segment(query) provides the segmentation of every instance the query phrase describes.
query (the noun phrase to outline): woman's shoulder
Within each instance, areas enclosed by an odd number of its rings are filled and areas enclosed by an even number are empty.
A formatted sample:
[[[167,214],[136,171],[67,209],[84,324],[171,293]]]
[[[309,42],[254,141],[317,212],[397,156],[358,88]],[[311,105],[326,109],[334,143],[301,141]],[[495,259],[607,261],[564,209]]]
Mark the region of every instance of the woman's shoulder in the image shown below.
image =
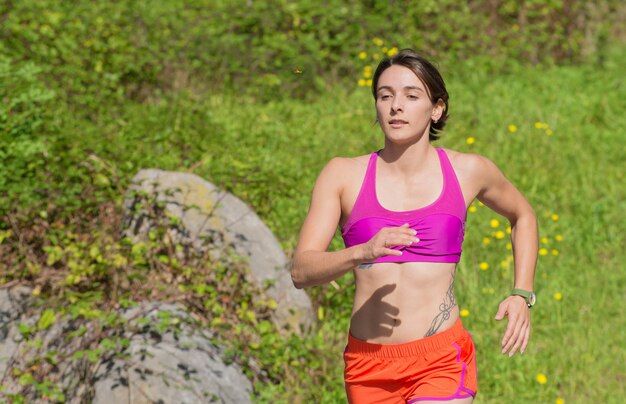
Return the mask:
[[[474,153],[466,153],[460,152],[450,149],[442,148],[445,152],[452,165],[456,171],[466,172],[470,173],[487,169],[491,166],[495,166],[491,160],[484,156]]]
[[[463,183],[468,184],[472,184],[481,189],[490,184],[501,179],[503,175],[499,168],[488,158],[479,154],[473,153],[464,153],[455,151],[448,149],[444,149],[459,180]]]
[[[326,164],[319,175],[318,180],[324,183],[334,184],[342,187],[351,181],[356,177],[364,174],[371,154],[352,157],[334,157]]]
[[[365,169],[369,161],[371,154],[352,157],[335,157],[330,160],[325,166],[324,171],[330,171],[337,174],[351,174],[352,172]]]

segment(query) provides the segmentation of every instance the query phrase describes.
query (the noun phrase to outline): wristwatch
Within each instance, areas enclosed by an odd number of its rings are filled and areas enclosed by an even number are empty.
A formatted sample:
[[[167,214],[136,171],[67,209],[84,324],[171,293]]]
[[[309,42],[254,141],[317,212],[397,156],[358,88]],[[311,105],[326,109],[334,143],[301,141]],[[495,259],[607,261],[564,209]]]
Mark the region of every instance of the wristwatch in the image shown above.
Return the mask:
[[[536,302],[536,297],[535,292],[523,290],[525,289],[514,288],[511,293],[511,295],[520,296],[524,298],[525,299],[528,306],[530,308],[534,306]]]

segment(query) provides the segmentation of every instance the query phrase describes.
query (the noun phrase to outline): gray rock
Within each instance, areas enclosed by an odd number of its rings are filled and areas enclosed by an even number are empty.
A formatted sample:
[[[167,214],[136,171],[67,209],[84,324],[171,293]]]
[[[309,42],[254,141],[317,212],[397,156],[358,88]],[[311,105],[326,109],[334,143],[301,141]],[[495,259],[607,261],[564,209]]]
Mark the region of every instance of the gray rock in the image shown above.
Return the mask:
[[[223,359],[224,351],[212,342],[212,334],[196,324],[188,313],[178,306],[154,302],[142,304],[123,313],[127,321],[120,335],[128,339],[130,343],[121,357],[104,356],[99,362],[94,363],[84,358],[66,360],[58,363],[55,369],[47,376],[64,392],[66,403],[127,404],[164,403],[251,403],[252,386],[237,364],[227,364]],[[0,368],[0,377],[3,381],[6,394],[20,393],[30,402],[37,402],[35,393],[32,389],[25,391],[16,379],[11,376],[11,368],[25,369],[34,358],[41,357],[52,351],[73,352],[80,348],[84,340],[92,337],[94,332],[88,332],[81,338],[67,339],[68,333],[83,325],[88,329],[95,329],[95,323],[73,320],[69,317],[59,318],[49,329],[37,331],[30,339],[41,341],[40,347],[36,348],[26,343],[17,330],[18,323],[36,324],[40,314],[36,313],[25,316],[20,314],[26,296],[22,293],[12,293],[5,289],[0,289],[0,312],[3,316],[2,327],[7,330],[4,339],[0,341],[0,351],[5,359]]]
[[[134,178],[125,202],[127,230],[125,235],[135,239],[144,239],[152,226],[149,218],[142,209],[137,209],[143,199],[137,196],[137,192],[142,192],[146,195],[153,195],[157,201],[164,203],[166,212],[180,218],[180,226],[176,227],[173,236],[176,240],[190,244],[200,251],[216,246],[232,246],[238,254],[248,259],[251,273],[251,282],[262,288],[267,286],[266,295],[278,303],[274,318],[277,324],[293,332],[300,333],[310,327],[315,320],[311,303],[305,292],[294,287],[288,270],[288,261],[277,240],[270,230],[246,204],[231,194],[221,190],[212,184],[193,174],[171,172],[154,169],[140,171]]]
[[[0,378],[2,378],[19,344],[20,335],[15,325],[25,312],[29,303],[32,289],[24,287],[16,287],[11,289],[4,288],[0,290]]]
[[[116,403],[120,404],[182,403],[251,403],[252,386],[237,365],[224,363],[221,358],[223,354],[221,349],[210,342],[211,335],[207,332],[187,326],[188,315],[174,305],[153,304],[148,318],[152,320],[141,332],[131,337],[128,350],[129,355],[128,359],[112,359],[100,364],[94,378],[95,393],[93,404]],[[173,318],[179,321],[175,327],[171,327],[165,332],[159,332],[156,327],[158,311],[171,313]],[[147,304],[126,314],[127,319],[133,317],[137,310],[146,310]]]

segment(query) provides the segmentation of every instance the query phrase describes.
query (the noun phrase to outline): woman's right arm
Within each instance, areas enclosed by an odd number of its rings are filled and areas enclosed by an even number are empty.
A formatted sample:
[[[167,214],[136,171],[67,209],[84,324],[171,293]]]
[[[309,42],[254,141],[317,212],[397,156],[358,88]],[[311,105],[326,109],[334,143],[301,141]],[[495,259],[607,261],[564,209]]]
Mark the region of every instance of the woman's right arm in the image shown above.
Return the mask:
[[[318,285],[330,282],[338,278],[362,263],[370,262],[383,255],[400,255],[401,252],[388,248],[392,246],[412,242],[411,238],[412,230],[405,226],[401,227],[383,229],[379,233],[366,243],[331,252],[326,251],[334,235],[341,216],[341,196],[347,183],[354,178],[351,162],[346,159],[336,158],[329,162],[319,175],[313,190],[309,211],[303,224],[296,249],[292,260],[291,277],[296,288],[301,288]]]

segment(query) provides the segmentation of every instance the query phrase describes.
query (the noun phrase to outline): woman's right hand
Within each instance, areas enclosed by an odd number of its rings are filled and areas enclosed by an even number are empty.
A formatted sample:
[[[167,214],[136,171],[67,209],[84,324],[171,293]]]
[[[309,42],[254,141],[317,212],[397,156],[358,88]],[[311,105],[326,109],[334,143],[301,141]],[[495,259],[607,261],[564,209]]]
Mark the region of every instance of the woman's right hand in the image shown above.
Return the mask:
[[[363,250],[363,258],[365,262],[371,262],[380,257],[389,255],[398,256],[402,255],[402,251],[393,249],[394,246],[409,246],[415,243],[419,242],[419,240],[416,236],[416,231],[410,228],[408,223],[406,223],[401,226],[395,227],[387,227],[383,228],[373,237],[367,242],[362,244]]]

